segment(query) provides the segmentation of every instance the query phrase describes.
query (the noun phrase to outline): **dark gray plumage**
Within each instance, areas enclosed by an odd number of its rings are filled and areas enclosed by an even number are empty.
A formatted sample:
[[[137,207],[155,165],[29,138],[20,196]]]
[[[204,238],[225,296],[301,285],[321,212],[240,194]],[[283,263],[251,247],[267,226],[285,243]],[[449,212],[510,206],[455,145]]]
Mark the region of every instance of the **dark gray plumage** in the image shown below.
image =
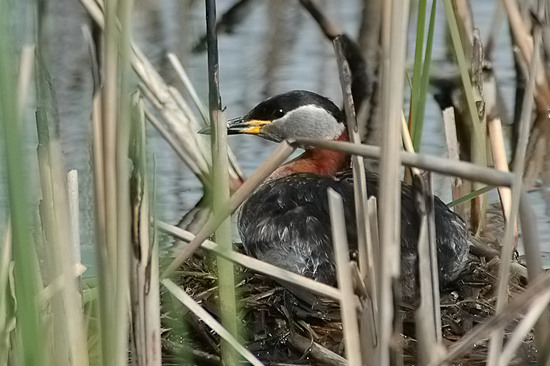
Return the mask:
[[[239,229],[246,251],[252,256],[280,267],[330,285],[336,284],[334,253],[331,238],[329,211],[326,191],[330,187],[342,195],[344,202],[348,236],[352,250],[356,250],[356,226],[354,205],[353,182],[350,171],[335,177],[330,177],[307,173],[294,174],[264,183],[245,203],[239,217]],[[467,264],[469,236],[463,221],[438,198],[434,197],[435,218],[440,287],[444,289],[457,279]],[[401,227],[401,268],[403,300],[411,300],[415,295],[415,275],[417,238],[419,233],[419,218],[414,206],[412,187],[403,183],[402,188]],[[378,195],[378,175],[367,172],[368,195]]]
[[[239,218],[239,229],[245,250],[254,257],[327,284],[335,284],[336,278],[326,189],[331,188],[343,196],[348,234],[352,250],[356,250],[356,228],[354,208],[353,180],[349,168],[349,158],[346,154],[317,149],[309,149],[299,157],[281,167],[249,197],[243,206]],[[252,134],[274,141],[281,141],[288,138],[307,137],[330,140],[341,140],[347,138],[341,111],[327,98],[311,92],[299,90],[278,95],[261,102],[246,115],[229,122],[228,133]],[[470,237],[463,221],[435,196],[434,205],[440,285],[443,289],[457,279],[466,266]],[[401,202],[401,259],[401,266],[403,299],[410,300],[416,295],[416,267],[419,218],[413,197],[412,187],[403,182]],[[378,196],[378,175],[367,171],[368,194]]]

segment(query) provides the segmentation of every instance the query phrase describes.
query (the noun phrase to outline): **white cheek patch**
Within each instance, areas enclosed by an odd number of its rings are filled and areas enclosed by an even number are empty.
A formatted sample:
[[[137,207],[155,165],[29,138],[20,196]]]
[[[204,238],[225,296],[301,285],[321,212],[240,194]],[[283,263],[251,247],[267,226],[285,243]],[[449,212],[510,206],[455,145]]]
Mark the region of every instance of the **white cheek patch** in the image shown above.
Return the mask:
[[[271,131],[275,132],[284,139],[289,138],[308,138],[328,140],[332,140],[341,136],[345,129],[344,124],[337,121],[335,117],[324,109],[314,105],[305,105],[289,112],[281,118],[274,121],[269,125],[265,126],[262,130],[268,133]]]

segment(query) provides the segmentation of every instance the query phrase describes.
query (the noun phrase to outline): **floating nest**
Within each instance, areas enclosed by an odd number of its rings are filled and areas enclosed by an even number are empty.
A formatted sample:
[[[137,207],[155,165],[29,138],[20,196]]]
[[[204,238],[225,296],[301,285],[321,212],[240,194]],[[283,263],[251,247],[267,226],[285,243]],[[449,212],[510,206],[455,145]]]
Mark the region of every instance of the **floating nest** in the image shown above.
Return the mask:
[[[330,300],[319,300],[315,305],[309,305],[298,299],[278,283],[267,277],[237,266],[239,309],[243,344],[265,364],[274,365],[344,365],[344,343],[338,302]],[[476,326],[495,313],[497,276],[500,260],[497,256],[487,260],[486,256],[472,254],[468,270],[456,286],[441,293],[441,318],[443,342],[446,347],[458,340]],[[220,338],[205,324],[198,319],[178,302],[166,293],[162,295],[163,313],[163,364],[173,364],[220,365]],[[217,318],[219,302],[216,273],[213,257],[207,253],[199,253],[185,263],[178,273],[177,283],[192,297]],[[402,318],[403,330],[399,344],[402,349],[405,364],[415,364],[417,357],[414,320],[415,306],[401,305],[399,312]],[[487,359],[488,338],[477,342],[468,353],[451,362],[455,365],[484,365]],[[512,299],[523,291],[527,283],[525,267],[514,260],[509,285],[509,295]],[[533,334],[529,334],[518,351],[512,364],[523,365],[535,363],[535,354]],[[515,326],[517,320],[507,325],[506,334]]]

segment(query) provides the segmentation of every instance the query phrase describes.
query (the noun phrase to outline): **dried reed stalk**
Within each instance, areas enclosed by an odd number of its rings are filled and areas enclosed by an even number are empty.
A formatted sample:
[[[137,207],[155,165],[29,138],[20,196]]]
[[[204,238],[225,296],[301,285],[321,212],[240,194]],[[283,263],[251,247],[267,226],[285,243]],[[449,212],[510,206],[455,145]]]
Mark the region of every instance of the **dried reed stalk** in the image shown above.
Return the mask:
[[[68,200],[68,205],[70,220],[69,220],[71,227],[70,233],[72,234],[71,240],[74,258],[74,262],[77,264],[81,264],[81,245],[80,236],[79,213],[80,208],[79,203],[78,170],[70,170],[66,176]]]
[[[39,142],[37,150],[40,182],[42,197],[39,209],[41,217],[43,236],[45,240],[45,281],[51,285],[50,289],[52,293],[47,302],[41,305],[50,307],[51,325],[52,350],[50,354],[54,363],[61,365],[68,365],[70,360],[84,365],[88,365],[87,335],[84,325],[83,312],[78,282],[73,270],[77,264],[75,258],[69,201],[61,144],[58,133],[59,129],[53,94],[45,66],[41,57],[39,47],[39,56],[36,63],[37,104],[36,121]]]
[[[420,228],[418,240],[418,276],[420,303],[415,313],[416,325],[416,334],[418,353],[418,363],[422,365],[427,364],[445,351],[442,345],[440,300],[435,226],[433,196],[430,183],[422,176],[417,168],[412,168],[413,180],[413,186],[417,188],[415,192],[420,220]],[[414,146],[407,127],[407,122],[402,112],[401,132],[404,146],[406,151],[414,153]]]
[[[491,150],[493,160],[493,164],[496,169],[503,171],[508,172],[509,170],[505,148],[501,122],[500,118],[489,119],[487,124]],[[508,221],[510,216],[511,202],[512,198],[510,189],[505,187],[498,187],[498,190],[504,218]],[[518,235],[517,222],[513,223],[514,227],[514,246],[517,246]]]
[[[378,211],[377,200],[375,196],[371,196],[367,202],[367,219],[371,228],[370,237],[372,249],[372,255],[375,260],[381,261],[381,253],[378,227]],[[373,307],[366,310],[371,314],[365,314],[368,318],[364,320],[370,321],[369,326],[372,326],[374,336],[372,340],[373,347],[378,347],[379,339],[379,329],[377,313],[378,309],[374,307],[377,303],[377,299],[369,293]]]
[[[335,256],[338,286],[341,292],[340,307],[346,354],[349,366],[362,366],[362,356],[357,314],[354,301],[353,283],[351,275],[350,265],[349,250],[347,238],[343,202],[341,196],[330,188],[327,193],[328,198],[332,236]]]
[[[179,151],[185,154],[178,154],[184,162],[201,181],[206,187],[210,184],[208,178],[210,155],[208,144],[204,138],[198,135],[197,131],[203,127],[196,118],[180,93],[174,88],[168,85],[164,81],[140,49],[132,41],[130,58],[133,69],[141,81],[140,85],[142,92],[149,102],[157,109],[173,138],[172,143],[177,142]],[[94,20],[102,29],[105,25],[103,15],[104,3],[100,0],[81,0],[81,2]],[[236,168],[230,170],[232,190],[241,185],[242,180],[240,171]],[[232,161],[231,166],[238,167],[237,163]]]
[[[206,110],[199,97],[181,63],[174,54],[169,53],[168,57],[177,74],[182,82],[185,88],[202,117],[207,124],[210,124],[206,112]],[[234,185],[237,182],[243,183],[244,179],[244,175],[231,149],[227,149],[230,164],[232,169],[228,171],[233,179],[230,180],[231,187],[230,188],[232,193],[234,191],[239,187]]]
[[[434,203],[429,180],[415,174],[413,179],[418,205],[417,209],[420,217],[420,232],[418,240],[418,278],[420,293],[420,303],[415,313],[416,325],[416,337],[418,344],[418,363],[424,366],[446,352],[442,344],[440,299],[439,290],[439,275],[437,257],[437,243],[436,239]]]
[[[148,177],[145,126],[145,118],[143,110],[143,103],[139,99],[139,94],[135,93],[132,102],[132,128],[130,157],[133,167],[130,179],[130,188],[132,211],[131,215],[132,225],[131,237],[132,245],[130,264],[130,294],[132,334],[131,343],[134,363],[139,366],[160,366],[162,362],[161,355],[161,342],[159,284],[159,269],[158,244],[154,230],[154,226],[150,225],[151,217],[151,206],[150,201],[151,189]]]
[[[545,275],[545,272],[542,265],[542,253],[541,253],[539,233],[537,226],[537,219],[535,213],[531,204],[529,196],[527,192],[524,189],[521,193],[519,208],[520,219],[522,232],[522,243],[525,249],[526,269],[529,279],[532,280]]]
[[[507,15],[511,30],[522,57],[527,65],[536,63],[537,65],[535,70],[536,74],[530,74],[535,80],[535,100],[538,109],[543,112],[547,112],[547,108],[550,103],[550,85],[544,71],[545,69],[540,56],[540,52],[537,49],[540,43],[536,42],[529,32],[529,27],[523,19],[518,7],[518,3],[512,0],[502,0]]]
[[[53,334],[52,344],[56,347],[51,358],[59,365],[68,365],[67,360],[74,360],[77,364],[88,365],[88,354],[86,341],[87,333],[84,324],[83,311],[78,283],[78,278],[85,268],[76,263],[72,239],[74,235],[67,225],[71,223],[68,202],[68,197],[64,180],[63,168],[59,165],[62,160],[59,141],[50,140],[39,148],[39,161],[42,193],[43,197],[40,209],[44,234],[47,243],[46,256],[47,269],[49,277],[49,284],[40,294],[40,299],[48,301],[41,304],[46,307],[48,303],[52,310]]]
[[[130,12],[132,4],[130,0],[119,2],[107,2],[105,10],[103,69],[104,82],[100,92],[94,96],[93,109],[93,136],[94,180],[97,234],[98,271],[99,285],[101,361],[106,365],[122,364],[128,361],[128,313],[130,238],[130,221],[128,149],[129,143],[129,92],[128,88],[130,43]]]
[[[454,163],[460,161],[456,126],[454,108],[448,106],[443,112],[443,120],[444,124],[445,138],[447,149],[448,155],[448,159]],[[454,201],[464,195],[462,185],[462,180],[458,177],[453,177],[451,181],[452,196]]]
[[[353,173],[355,209],[356,219],[359,275],[357,286],[366,286],[370,295],[366,297],[367,306],[373,314],[378,313],[377,304],[372,300],[377,298],[376,279],[376,263],[380,262],[374,259],[370,235],[370,227],[367,218],[367,189],[364,157],[353,154],[351,158]],[[343,96],[347,130],[351,142],[355,144],[361,144],[352,92],[352,75],[344,51],[344,41],[340,35],[333,39],[333,44],[337,58],[340,81]],[[368,327],[362,326],[360,330],[361,334],[360,338],[363,342],[365,354],[371,354],[375,351],[373,347],[376,336],[376,322]],[[361,314],[362,319],[367,314]],[[370,359],[366,358],[365,363]]]
[[[400,336],[401,326],[393,302],[393,298],[400,295],[395,287],[400,274],[400,263],[394,259],[400,257],[400,137],[400,117],[402,108],[404,79],[407,24],[409,8],[409,0],[384,2],[382,17],[382,62],[382,83],[381,98],[382,120],[386,122],[383,129],[382,154],[380,161],[379,225],[381,248],[381,264],[378,279],[378,289],[380,295],[378,299],[379,319],[379,339],[380,345],[377,357],[377,365],[402,364],[402,352],[393,340]]]
[[[481,75],[483,90],[483,101],[485,110],[487,117],[487,133],[489,140],[493,165],[496,169],[504,171],[509,171],[507,156],[504,144],[504,137],[502,131],[502,125],[501,120],[498,116],[498,90],[495,75],[492,69],[481,71]],[[511,196],[511,189],[503,187],[498,187],[498,192],[502,208],[504,219],[508,220],[510,214]],[[517,247],[518,232],[517,221],[514,225],[514,243]],[[503,18],[502,10],[501,12],[501,18]],[[498,12],[499,5],[496,10]],[[485,54],[485,58],[489,57]]]
[[[456,136],[456,130],[455,115],[453,107],[448,107],[443,112],[443,122],[445,126],[445,144],[447,148],[448,159],[453,162],[457,162],[461,160],[460,159],[458,144],[458,140]],[[453,177],[452,181],[451,186],[453,193],[453,199],[455,200],[461,197],[460,190],[461,183],[459,178]]]
[[[352,159],[355,205],[358,237],[357,242],[359,253],[359,267],[365,276],[374,274],[372,268],[373,263],[368,261],[368,243],[369,227],[366,218],[367,187],[364,161],[363,156],[353,155]],[[348,63],[345,58],[341,36],[339,36],[334,39],[333,43],[338,63],[338,68],[340,76],[340,82],[344,99],[344,108],[346,119],[346,125],[350,140],[353,144],[361,144],[356,118],[351,87],[351,74]]]
[[[184,86],[200,114],[204,122],[208,124],[209,118],[207,110],[200,99],[188,75],[180,61],[174,53],[168,53],[168,58],[171,64]]]
[[[508,173],[462,161],[454,161],[439,157],[420,154],[413,154],[403,151],[399,151],[400,159],[402,165],[413,166],[447,175],[455,176],[496,186],[511,186],[513,177],[512,173]],[[348,142],[316,140],[304,138],[299,138],[288,142],[293,146],[310,146],[361,155],[373,159],[380,159],[382,155],[382,149],[376,146],[356,145]]]

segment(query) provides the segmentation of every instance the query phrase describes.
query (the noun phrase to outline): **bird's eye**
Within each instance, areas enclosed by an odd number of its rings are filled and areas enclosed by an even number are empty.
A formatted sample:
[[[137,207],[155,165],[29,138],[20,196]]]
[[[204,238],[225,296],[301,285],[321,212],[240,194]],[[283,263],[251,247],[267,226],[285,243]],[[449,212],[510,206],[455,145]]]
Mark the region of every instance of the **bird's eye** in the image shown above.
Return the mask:
[[[279,108],[281,109],[278,109],[273,112],[272,119],[277,119],[283,117],[285,113],[283,109]]]

